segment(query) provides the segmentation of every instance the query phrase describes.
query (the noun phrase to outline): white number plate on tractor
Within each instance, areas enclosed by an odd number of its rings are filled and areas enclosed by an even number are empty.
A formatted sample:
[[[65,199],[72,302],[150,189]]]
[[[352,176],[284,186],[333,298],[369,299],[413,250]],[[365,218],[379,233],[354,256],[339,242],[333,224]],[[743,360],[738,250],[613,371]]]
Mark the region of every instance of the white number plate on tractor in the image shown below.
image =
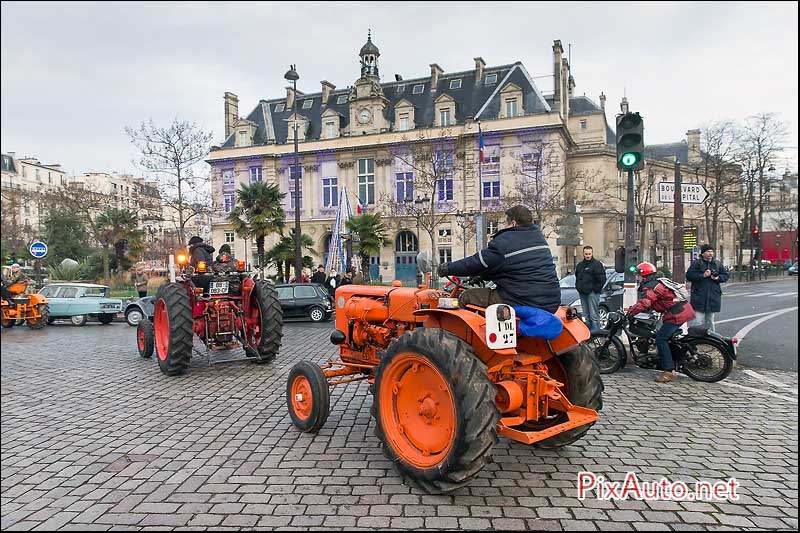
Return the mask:
[[[487,346],[492,349],[515,348],[517,344],[515,311],[511,306],[504,304],[496,304],[487,307],[485,312],[486,320],[486,338]]]
[[[211,282],[209,292],[210,295],[222,295],[228,293],[229,286],[229,282],[225,281],[226,282]]]

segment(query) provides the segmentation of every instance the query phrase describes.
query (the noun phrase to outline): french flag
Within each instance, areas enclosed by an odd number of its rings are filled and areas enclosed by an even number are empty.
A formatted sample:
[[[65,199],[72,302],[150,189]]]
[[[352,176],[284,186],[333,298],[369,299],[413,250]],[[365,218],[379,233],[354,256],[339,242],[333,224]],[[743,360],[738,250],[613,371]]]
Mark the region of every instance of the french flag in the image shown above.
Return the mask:
[[[364,214],[364,206],[362,200],[359,198],[356,199],[358,200],[357,203],[356,210],[358,215]]]
[[[479,159],[481,163],[485,163],[485,148],[484,141],[480,124],[478,124],[479,130]]]

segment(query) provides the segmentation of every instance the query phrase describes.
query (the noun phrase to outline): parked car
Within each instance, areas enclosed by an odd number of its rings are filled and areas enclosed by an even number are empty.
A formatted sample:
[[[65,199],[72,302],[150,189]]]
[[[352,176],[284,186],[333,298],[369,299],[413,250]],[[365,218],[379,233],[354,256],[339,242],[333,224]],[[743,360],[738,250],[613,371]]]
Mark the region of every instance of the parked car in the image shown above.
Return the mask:
[[[794,276],[798,275],[798,262],[794,262],[788,269],[788,275],[791,276],[795,275]]]
[[[601,292],[598,305],[599,311],[599,320],[601,328],[605,329],[607,326],[607,317],[609,312],[622,308],[624,289],[624,273],[618,273],[612,268],[606,268],[606,281]],[[574,307],[583,317],[582,307],[579,295],[575,287],[575,275],[570,275],[562,279],[559,283],[562,292],[561,299],[561,305]]]
[[[322,285],[313,283],[291,283],[276,285],[279,300],[282,306],[284,318],[308,317],[314,322],[322,322],[330,319],[334,311],[334,302],[333,298]]]
[[[142,319],[146,317],[152,320],[154,316],[155,298],[154,296],[146,296],[130,302],[125,306],[124,313],[126,321],[130,326],[137,326]]]
[[[50,314],[49,322],[62,318],[69,318],[73,325],[80,326],[85,325],[89,318],[97,319],[103,324],[108,324],[112,322],[116,314],[122,311],[122,300],[108,298],[109,290],[108,286],[83,283],[51,283],[42,288],[39,292],[48,299]]]

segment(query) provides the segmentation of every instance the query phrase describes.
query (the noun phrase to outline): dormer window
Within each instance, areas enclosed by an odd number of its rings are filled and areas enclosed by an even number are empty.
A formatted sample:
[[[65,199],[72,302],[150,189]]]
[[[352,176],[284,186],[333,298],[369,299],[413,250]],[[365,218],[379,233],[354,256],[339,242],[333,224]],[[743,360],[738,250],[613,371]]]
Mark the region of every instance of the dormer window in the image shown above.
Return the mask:
[[[280,103],[276,104],[274,111],[277,112],[283,112],[285,109],[285,104],[283,103]]]
[[[331,121],[329,121],[325,123],[325,137],[329,139],[337,137],[336,132],[336,127],[335,122]]]
[[[460,79],[454,79],[450,81],[450,85],[449,88],[452,89],[460,89],[462,85],[462,80]]]
[[[396,87],[396,93],[399,94],[403,93],[405,89],[405,84],[401,84],[397,86]]]
[[[517,116],[517,98],[512,98],[507,100],[506,101],[506,117],[513,117]]]
[[[309,109],[311,108],[313,104],[313,100],[309,99],[303,102],[302,109]]]
[[[423,92],[424,88],[424,84],[416,84],[418,85],[414,85],[412,90],[412,94],[420,94]]]
[[[239,133],[239,146],[246,146],[249,144],[247,132],[246,130],[240,130]]]
[[[489,85],[497,83],[497,74],[487,74],[485,77],[485,85]]]
[[[337,104],[342,104],[346,103],[347,97],[347,95],[339,95],[337,98]]]
[[[441,110],[440,111],[440,126],[446,127],[451,125],[451,120],[450,109],[443,109]]]

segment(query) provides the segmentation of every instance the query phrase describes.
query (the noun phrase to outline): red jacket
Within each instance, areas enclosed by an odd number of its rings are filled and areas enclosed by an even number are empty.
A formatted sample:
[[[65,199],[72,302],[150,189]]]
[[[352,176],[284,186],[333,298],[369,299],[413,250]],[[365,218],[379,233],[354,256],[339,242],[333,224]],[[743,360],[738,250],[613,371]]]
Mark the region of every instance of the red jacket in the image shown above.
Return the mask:
[[[644,293],[636,303],[628,309],[628,313],[633,315],[649,309],[656,311],[662,314],[662,322],[681,325],[695,318],[695,314],[689,302],[674,302],[675,295],[672,290],[668,288],[657,280],[654,281],[646,282],[642,287],[640,294]]]

